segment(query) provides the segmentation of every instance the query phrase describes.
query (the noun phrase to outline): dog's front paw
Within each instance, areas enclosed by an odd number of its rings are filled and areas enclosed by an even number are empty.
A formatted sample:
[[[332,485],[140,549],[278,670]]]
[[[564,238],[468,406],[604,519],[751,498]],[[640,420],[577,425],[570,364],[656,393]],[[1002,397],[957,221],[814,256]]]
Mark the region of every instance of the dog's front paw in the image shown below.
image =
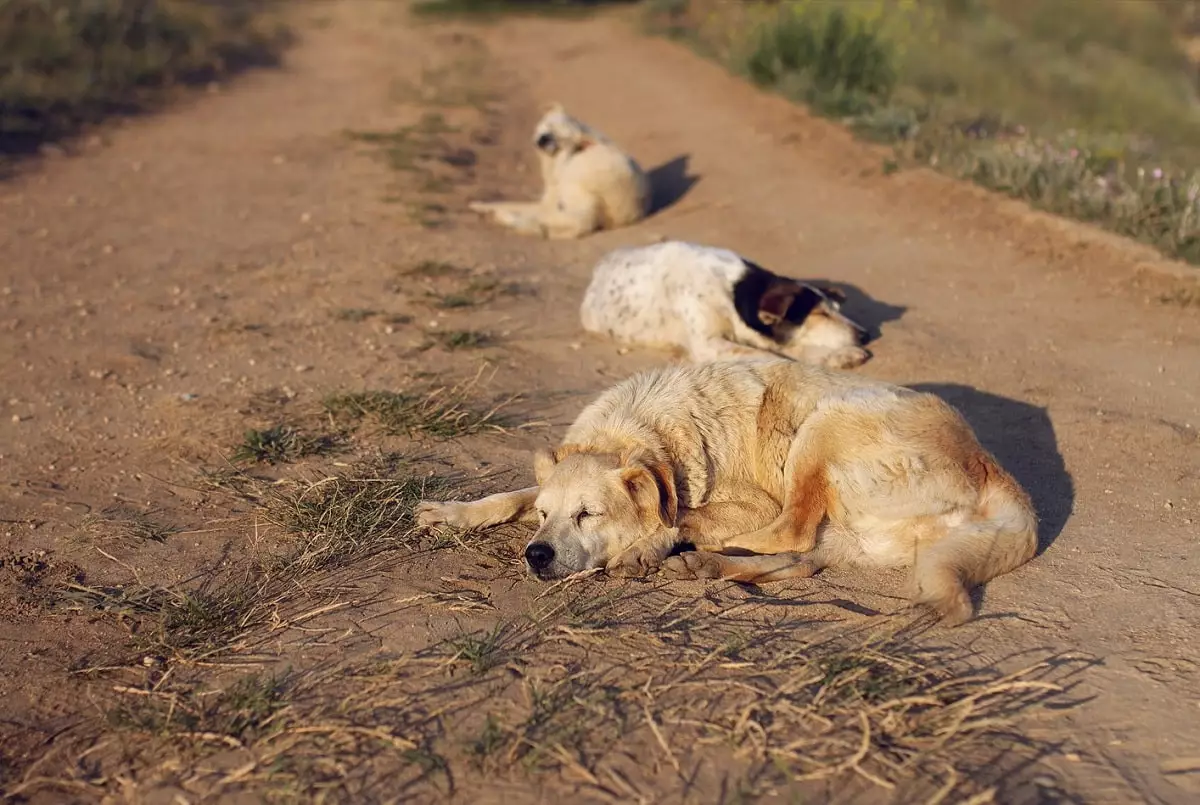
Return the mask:
[[[465,530],[467,526],[464,516],[464,504],[451,501],[444,502],[428,501],[420,501],[413,509],[416,524],[420,527],[427,528],[442,526]]]
[[[860,366],[869,360],[871,355],[868,351],[860,347],[845,347],[830,354],[824,361],[824,367],[832,369],[850,369]]]
[[[666,577],[677,580],[716,579],[720,578],[722,574],[722,559],[720,555],[704,551],[686,551],[666,559],[662,566],[663,573]]]
[[[620,578],[644,578],[656,572],[662,564],[663,558],[661,551],[636,546],[625,551],[609,561],[605,569],[609,575]]]

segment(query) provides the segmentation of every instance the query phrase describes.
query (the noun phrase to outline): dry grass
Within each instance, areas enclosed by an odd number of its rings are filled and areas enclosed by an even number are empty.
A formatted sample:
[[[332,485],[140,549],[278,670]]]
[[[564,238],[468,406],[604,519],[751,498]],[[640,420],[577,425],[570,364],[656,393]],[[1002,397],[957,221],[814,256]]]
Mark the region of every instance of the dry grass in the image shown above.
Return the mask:
[[[1021,732],[1022,716],[1049,703],[1062,706],[1085,661],[1053,656],[1008,673],[983,669],[951,648],[933,646],[910,622],[884,618],[856,627],[797,619],[805,600],[793,599],[794,611],[780,617],[777,602],[745,598],[737,605],[720,589],[695,597],[663,584],[601,587],[594,579],[543,590],[526,615],[510,616],[410,652],[327,658],[291,671],[214,678],[212,672],[162,682],[161,668],[136,684],[114,683],[110,713],[125,751],[91,755],[100,768],[80,764],[64,777],[26,780],[26,787],[57,785],[115,794],[122,768],[141,767],[143,783],[178,786],[198,797],[244,793],[262,799],[358,801],[401,795],[423,801],[481,790],[499,780],[515,786],[522,780],[562,796],[632,801],[678,796],[686,790],[733,793],[748,802],[772,792],[808,798],[830,786],[847,797],[872,791],[893,802],[1001,801],[1023,778],[1015,773],[1046,750]],[[310,629],[332,614],[304,621]],[[473,600],[467,612],[488,611]]]
[[[338,434],[309,434],[296,427],[279,424],[265,429],[247,429],[244,433],[243,440],[231,457],[231,461],[238,463],[265,463],[272,464],[293,462],[305,457],[327,453],[336,448],[340,440]]]
[[[104,547],[114,545],[125,547],[135,547],[149,542],[164,543],[177,529],[156,519],[153,512],[144,512],[125,505],[114,505],[88,515],[83,519],[73,537],[77,542]]]
[[[487,431],[503,432],[503,425],[497,415],[509,399],[482,409],[471,402],[469,393],[478,381],[473,379],[454,386],[413,393],[385,391],[351,392],[331,395],[324,402],[325,409],[334,421],[352,423],[369,422],[388,435],[427,436],[439,439],[457,438]]]

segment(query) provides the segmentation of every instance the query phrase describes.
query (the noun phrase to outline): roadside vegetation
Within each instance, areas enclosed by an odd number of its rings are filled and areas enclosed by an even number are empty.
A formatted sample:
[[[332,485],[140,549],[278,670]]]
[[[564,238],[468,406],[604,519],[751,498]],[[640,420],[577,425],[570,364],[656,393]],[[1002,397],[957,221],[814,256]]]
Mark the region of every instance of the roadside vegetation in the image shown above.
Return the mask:
[[[35,150],[43,144],[78,132],[81,127],[115,114],[127,114],[145,110],[161,102],[171,86],[210,82],[247,67],[276,64],[288,40],[285,28],[270,17],[264,0],[5,0],[0,3],[0,159]]]
[[[909,165],[927,165],[1064,216],[1093,223],[1154,246],[1166,255],[1200,265],[1200,3],[1189,0],[1088,0],[794,0],[782,3],[726,3],[715,0],[649,0],[646,7],[651,30],[682,40],[758,84],[843,121],[864,137],[895,145],[896,155],[883,166],[888,173]]]

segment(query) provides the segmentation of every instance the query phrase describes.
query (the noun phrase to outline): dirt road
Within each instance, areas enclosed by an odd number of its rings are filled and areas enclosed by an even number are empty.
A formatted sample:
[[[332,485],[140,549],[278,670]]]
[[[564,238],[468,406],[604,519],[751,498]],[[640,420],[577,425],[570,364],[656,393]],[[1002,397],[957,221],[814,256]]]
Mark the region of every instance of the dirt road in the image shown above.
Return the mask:
[[[229,794],[266,771],[262,759],[239,767],[244,735],[202,774],[123,750],[115,776],[89,770],[80,745],[116,683],[92,669],[127,639],[123,627],[90,607],[63,609],[55,591],[127,584],[188,584],[271,542],[272,517],[196,481],[200,468],[222,465],[249,427],[330,421],[319,402],[334,391],[406,388],[485,375],[470,389],[490,402],[519,394],[505,409],[509,430],[442,442],[358,430],[343,452],[261,469],[271,477],[318,477],[378,451],[406,453],[421,473],[453,474],[468,495],[526,478],[529,447],[552,442],[591,393],[666,356],[589,340],[580,334],[576,309],[593,260],[611,247],[669,236],[731,247],[780,272],[850,285],[849,311],[881,332],[865,374],[934,390],[961,408],[1003,463],[1030,489],[1043,519],[1041,557],[987,587],[979,619],[939,641],[969,651],[973,666],[1010,669],[1050,651],[1077,658],[1071,700],[1028,717],[1022,734],[1053,745],[1030,770],[999,801],[1162,802],[1194,802],[1200,795],[1200,570],[1191,554],[1200,525],[1200,323],[1195,309],[1158,300],[1185,281],[1137,267],[1154,260],[1141,248],[1039,216],[924,172],[883,175],[881,154],[777,98],[763,96],[676,45],[643,38],[622,19],[558,22],[522,18],[483,28],[413,25],[398,6],[340,1],[297,14],[302,40],[281,72],[255,74],[161,115],[112,128],[81,155],[51,159],[0,186],[0,383],[5,408],[0,423],[0,511],[8,545],[0,555],[0,701],[9,787],[23,796],[194,796]],[[454,547],[416,563],[348,565],[328,588],[333,614],[303,621],[311,633],[351,635],[375,652],[412,653],[535,607],[543,591],[523,579],[510,546],[486,556]],[[541,105],[559,99],[654,168],[660,210],[642,225],[568,244],[510,237],[461,212],[468,198],[537,191],[528,133]],[[701,749],[685,785],[667,721],[646,711],[633,756],[657,758],[646,777],[559,759],[549,772],[456,778],[466,801],[508,797],[711,802],[790,789],[731,788],[720,751]],[[862,625],[900,609],[893,582],[842,571],[788,589],[805,618]],[[760,600],[733,586],[675,585],[716,612]],[[323,654],[275,623],[269,640],[290,664]],[[459,748],[492,728],[470,715],[439,738]],[[747,755],[737,750],[727,768],[744,770]]]

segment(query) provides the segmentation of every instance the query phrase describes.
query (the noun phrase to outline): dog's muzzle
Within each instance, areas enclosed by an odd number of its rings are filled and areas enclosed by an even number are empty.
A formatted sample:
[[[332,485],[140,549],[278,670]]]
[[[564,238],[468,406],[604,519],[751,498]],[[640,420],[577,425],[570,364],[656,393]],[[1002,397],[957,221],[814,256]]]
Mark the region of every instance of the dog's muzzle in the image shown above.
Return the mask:
[[[538,149],[549,152],[556,150],[556,142],[554,136],[549,133],[543,133],[535,139],[535,144]]]

